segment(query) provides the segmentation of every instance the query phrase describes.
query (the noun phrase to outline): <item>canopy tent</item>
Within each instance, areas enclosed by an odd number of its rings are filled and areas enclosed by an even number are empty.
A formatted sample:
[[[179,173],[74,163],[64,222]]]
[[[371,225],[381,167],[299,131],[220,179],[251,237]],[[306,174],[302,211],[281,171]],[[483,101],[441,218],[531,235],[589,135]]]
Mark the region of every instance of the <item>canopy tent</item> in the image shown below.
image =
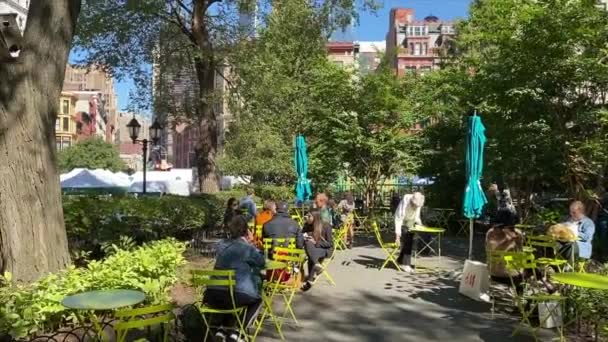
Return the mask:
[[[469,249],[468,258],[472,260],[473,244],[473,237],[474,229],[473,220],[480,217],[487,200],[480,181],[483,170],[483,160],[484,148],[486,140],[485,133],[485,128],[479,116],[475,115],[468,119],[468,129],[466,155],[466,174],[467,180],[464,194],[463,209],[463,215],[470,220],[469,235]]]

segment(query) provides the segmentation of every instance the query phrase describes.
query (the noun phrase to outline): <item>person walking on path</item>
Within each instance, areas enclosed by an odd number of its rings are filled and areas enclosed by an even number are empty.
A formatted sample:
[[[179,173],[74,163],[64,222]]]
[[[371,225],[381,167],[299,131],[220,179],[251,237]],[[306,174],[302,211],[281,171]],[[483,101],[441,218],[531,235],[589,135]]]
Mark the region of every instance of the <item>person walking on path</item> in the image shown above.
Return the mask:
[[[406,273],[412,273],[413,269],[411,266],[411,258],[413,247],[414,233],[411,232],[415,225],[422,225],[420,213],[424,203],[425,197],[419,192],[405,195],[398,206],[394,217],[395,227],[396,243],[401,244],[401,251],[396,261],[404,265],[402,268]]]

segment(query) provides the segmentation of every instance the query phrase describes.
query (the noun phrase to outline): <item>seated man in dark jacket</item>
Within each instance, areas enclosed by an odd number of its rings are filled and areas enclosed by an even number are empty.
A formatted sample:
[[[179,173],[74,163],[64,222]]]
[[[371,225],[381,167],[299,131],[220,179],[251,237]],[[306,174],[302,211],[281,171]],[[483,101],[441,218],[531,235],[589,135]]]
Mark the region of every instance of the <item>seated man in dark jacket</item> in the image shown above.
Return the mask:
[[[295,238],[296,247],[301,249],[304,245],[304,239],[299,224],[291,218],[288,212],[288,204],[285,202],[278,202],[276,209],[277,213],[272,219],[263,226],[263,238],[270,238],[275,239],[284,238],[286,239]],[[270,251],[269,256],[272,256],[272,251]],[[285,246],[287,246],[286,242]]]

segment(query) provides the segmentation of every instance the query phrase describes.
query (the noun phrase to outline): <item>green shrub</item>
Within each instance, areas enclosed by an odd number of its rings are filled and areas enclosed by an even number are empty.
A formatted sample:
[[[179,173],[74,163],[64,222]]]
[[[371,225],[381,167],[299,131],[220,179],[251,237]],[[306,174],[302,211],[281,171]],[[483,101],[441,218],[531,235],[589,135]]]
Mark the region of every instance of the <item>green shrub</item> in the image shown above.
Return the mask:
[[[601,327],[604,324],[608,323],[608,291],[591,289],[580,287],[573,287],[568,294],[568,298],[575,303],[574,307],[579,318],[591,325],[597,324]],[[591,271],[608,277],[608,264],[603,264],[598,269],[594,269]]]
[[[173,239],[168,239],[147,244],[132,251],[117,250],[113,255],[102,261],[91,261],[85,269],[72,267],[59,273],[51,274],[36,282],[28,285],[15,284],[11,280],[10,273],[0,278],[0,336],[7,334],[15,338],[19,338],[56,329],[67,321],[75,321],[75,317],[61,305],[62,299],[67,295],[90,290],[119,289],[136,289],[146,293],[146,304],[168,303],[168,290],[177,279],[177,268],[185,263],[183,254],[186,245]]]
[[[173,237],[186,240],[191,238],[194,232],[198,230],[215,228],[221,220],[224,209],[224,203],[216,197],[211,195],[201,195],[189,197],[182,197],[166,196],[158,198],[148,197],[141,198],[127,197],[92,196],[64,196],[63,206],[65,222],[71,249],[78,250],[93,251],[92,259],[103,256],[102,246],[120,244],[119,236],[129,236],[136,244],[168,237]]]
[[[287,201],[291,203],[295,201],[295,191],[293,187],[284,186],[264,185],[260,185],[258,186],[254,186],[254,189],[256,196],[262,199],[272,199],[278,201]]]

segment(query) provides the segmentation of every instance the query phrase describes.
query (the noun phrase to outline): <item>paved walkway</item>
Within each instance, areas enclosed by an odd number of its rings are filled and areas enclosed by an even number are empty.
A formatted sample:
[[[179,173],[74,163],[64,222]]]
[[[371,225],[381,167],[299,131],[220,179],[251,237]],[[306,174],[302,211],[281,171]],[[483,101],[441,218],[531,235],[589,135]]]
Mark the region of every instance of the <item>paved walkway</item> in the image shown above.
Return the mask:
[[[510,337],[518,317],[498,313],[492,320],[489,304],[477,302],[458,294],[457,270],[461,270],[466,250],[466,240],[453,238],[444,240],[444,249],[447,255],[442,260],[443,271],[437,273],[409,275],[391,268],[378,271],[384,259],[383,251],[371,241],[347,251],[339,252],[330,268],[330,272],[337,284],[335,288],[321,279],[311,291],[298,295],[295,300],[294,309],[301,325],[284,327],[286,341],[333,341],[337,342],[356,341],[493,341],[534,341],[529,335]],[[280,341],[272,325],[266,324],[257,341]],[[424,258],[419,261],[423,266],[437,262],[436,258]]]

